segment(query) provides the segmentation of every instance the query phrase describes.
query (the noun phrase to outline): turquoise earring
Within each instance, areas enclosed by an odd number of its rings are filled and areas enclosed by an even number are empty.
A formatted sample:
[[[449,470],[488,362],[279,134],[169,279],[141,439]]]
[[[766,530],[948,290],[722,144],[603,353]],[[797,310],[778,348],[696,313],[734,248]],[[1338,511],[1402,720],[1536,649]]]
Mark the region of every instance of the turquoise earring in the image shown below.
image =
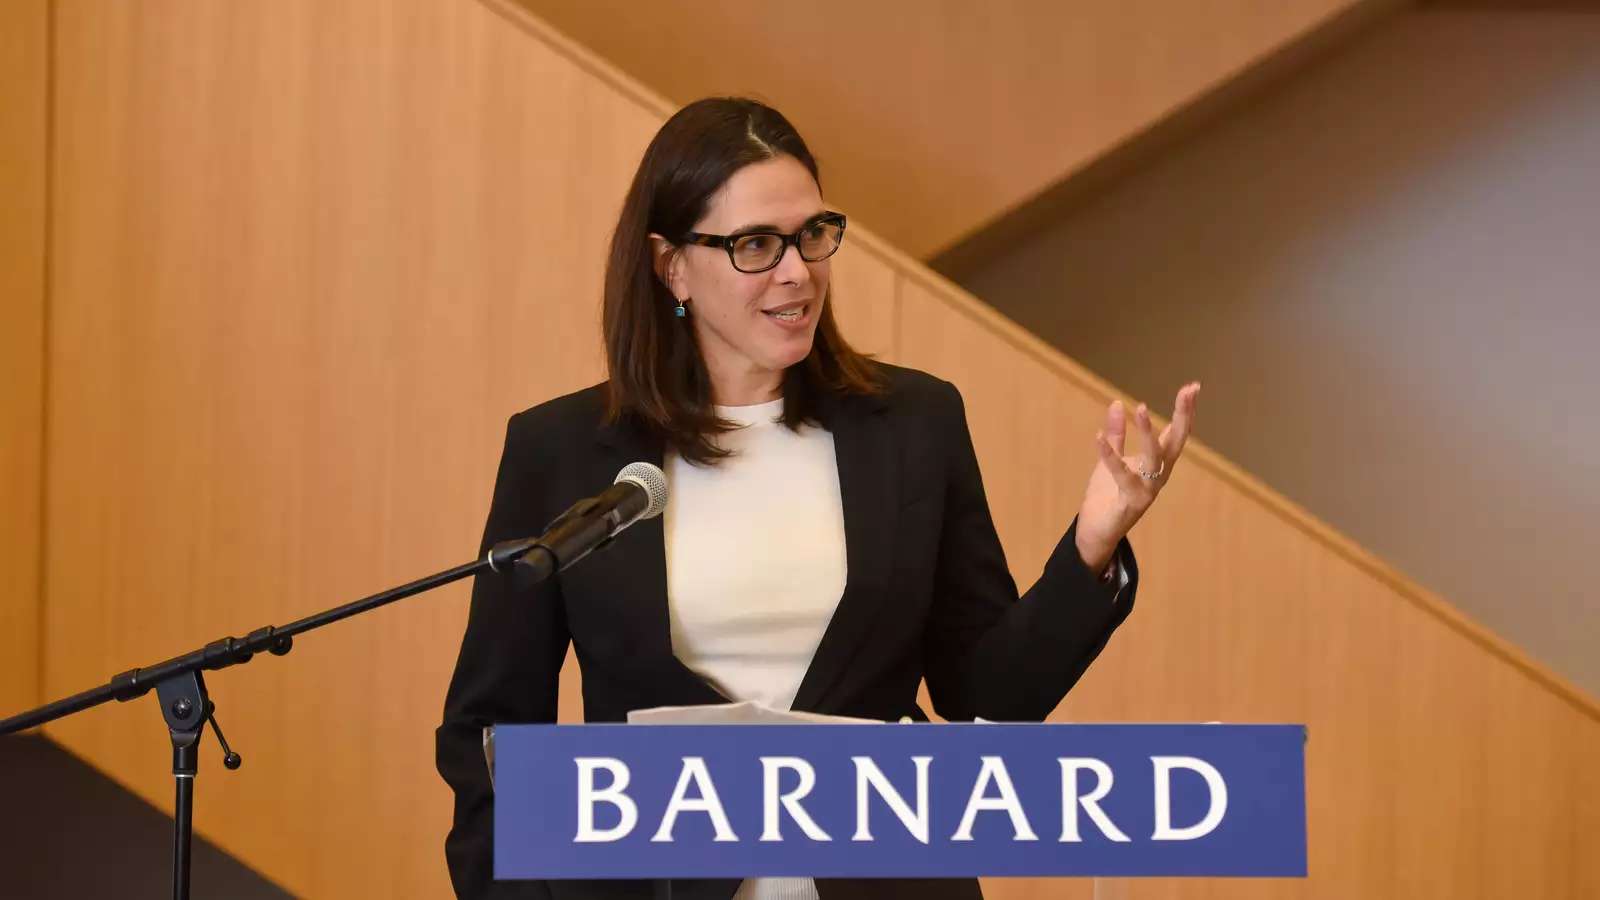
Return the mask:
[[[675,316],[679,318],[685,317],[687,313],[685,306],[685,301],[679,299],[675,312]]]

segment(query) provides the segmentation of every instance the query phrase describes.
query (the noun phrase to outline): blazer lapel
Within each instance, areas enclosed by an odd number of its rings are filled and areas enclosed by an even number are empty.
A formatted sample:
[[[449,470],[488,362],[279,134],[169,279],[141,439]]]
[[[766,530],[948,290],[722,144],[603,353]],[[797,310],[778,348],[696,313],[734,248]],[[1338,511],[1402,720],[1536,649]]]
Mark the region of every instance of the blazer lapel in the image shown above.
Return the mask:
[[[899,480],[896,476],[897,450],[888,421],[885,401],[880,397],[828,397],[823,404],[823,425],[833,433],[842,503],[847,549],[847,581],[844,592],[799,688],[792,708],[826,713],[832,691],[869,634],[889,595],[895,522],[898,511]]]
[[[899,506],[898,452],[888,420],[886,403],[882,397],[828,397],[821,402],[822,423],[833,435],[845,526],[847,584],[793,701],[793,709],[826,713],[832,692],[870,634],[889,597],[896,522]],[[633,525],[593,559],[563,575],[582,594],[626,605],[627,621],[617,623],[634,645],[634,659],[668,702],[682,704],[727,702],[725,697],[680,662],[672,652],[667,588],[663,522],[660,517]],[[625,423],[600,428],[595,478],[610,478],[621,466],[638,459],[662,465],[665,451],[660,441]]]
[[[656,704],[687,705],[719,703],[728,701],[706,681],[683,665],[672,652],[663,520],[660,516],[633,525],[613,539],[612,543],[561,577],[576,581],[579,593],[620,611],[619,619],[608,630],[630,643],[622,657],[643,670],[632,683],[650,685]],[[629,424],[603,425],[598,434],[599,451],[594,458],[596,484],[608,482],[622,466],[637,460],[663,466],[665,448],[660,440]]]

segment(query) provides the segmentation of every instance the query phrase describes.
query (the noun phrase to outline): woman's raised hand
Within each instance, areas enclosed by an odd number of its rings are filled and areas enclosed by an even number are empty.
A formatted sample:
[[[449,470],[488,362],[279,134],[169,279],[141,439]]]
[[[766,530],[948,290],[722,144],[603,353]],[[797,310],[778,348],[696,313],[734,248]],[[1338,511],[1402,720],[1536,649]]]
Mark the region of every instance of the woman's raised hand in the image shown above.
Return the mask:
[[[1078,551],[1091,570],[1098,573],[1106,569],[1120,541],[1149,508],[1167,482],[1182,452],[1193,425],[1200,384],[1194,381],[1178,390],[1171,422],[1156,436],[1146,406],[1140,403],[1132,417],[1140,438],[1140,453],[1124,456],[1127,426],[1124,405],[1117,400],[1108,407],[1105,427],[1095,435],[1100,457],[1089,480],[1077,519],[1076,540]]]

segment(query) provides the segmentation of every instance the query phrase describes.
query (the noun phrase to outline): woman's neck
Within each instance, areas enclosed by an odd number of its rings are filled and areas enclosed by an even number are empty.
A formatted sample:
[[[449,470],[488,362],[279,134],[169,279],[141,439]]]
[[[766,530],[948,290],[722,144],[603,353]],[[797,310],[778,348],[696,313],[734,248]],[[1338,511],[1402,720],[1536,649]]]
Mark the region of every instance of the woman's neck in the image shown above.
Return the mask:
[[[782,397],[782,372],[758,371],[747,370],[740,372],[718,372],[711,368],[709,372],[711,383],[713,405],[730,407],[759,405]]]

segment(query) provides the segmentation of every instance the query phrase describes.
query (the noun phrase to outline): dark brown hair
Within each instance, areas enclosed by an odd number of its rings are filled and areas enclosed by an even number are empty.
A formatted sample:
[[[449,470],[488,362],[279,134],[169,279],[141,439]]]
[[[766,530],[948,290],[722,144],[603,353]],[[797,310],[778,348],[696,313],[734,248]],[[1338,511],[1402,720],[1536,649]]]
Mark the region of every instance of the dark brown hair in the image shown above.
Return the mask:
[[[687,460],[702,465],[729,455],[712,438],[736,426],[713,415],[710,379],[689,319],[675,316],[676,299],[656,274],[648,235],[654,232],[676,243],[705,215],[711,197],[742,167],[786,154],[798,160],[821,185],[816,162],[799,133],[781,113],[757,101],[741,98],[705,98],[682,108],[663,125],[648,146],[626,196],[611,244],[604,285],[603,328],[608,367],[608,419],[613,422],[632,417]],[[784,424],[791,429],[818,421],[818,398],[825,392],[869,394],[881,391],[881,377],[870,360],[847,345],[833,318],[831,290],[823,299],[812,348],[807,358],[788,369],[783,377]]]

